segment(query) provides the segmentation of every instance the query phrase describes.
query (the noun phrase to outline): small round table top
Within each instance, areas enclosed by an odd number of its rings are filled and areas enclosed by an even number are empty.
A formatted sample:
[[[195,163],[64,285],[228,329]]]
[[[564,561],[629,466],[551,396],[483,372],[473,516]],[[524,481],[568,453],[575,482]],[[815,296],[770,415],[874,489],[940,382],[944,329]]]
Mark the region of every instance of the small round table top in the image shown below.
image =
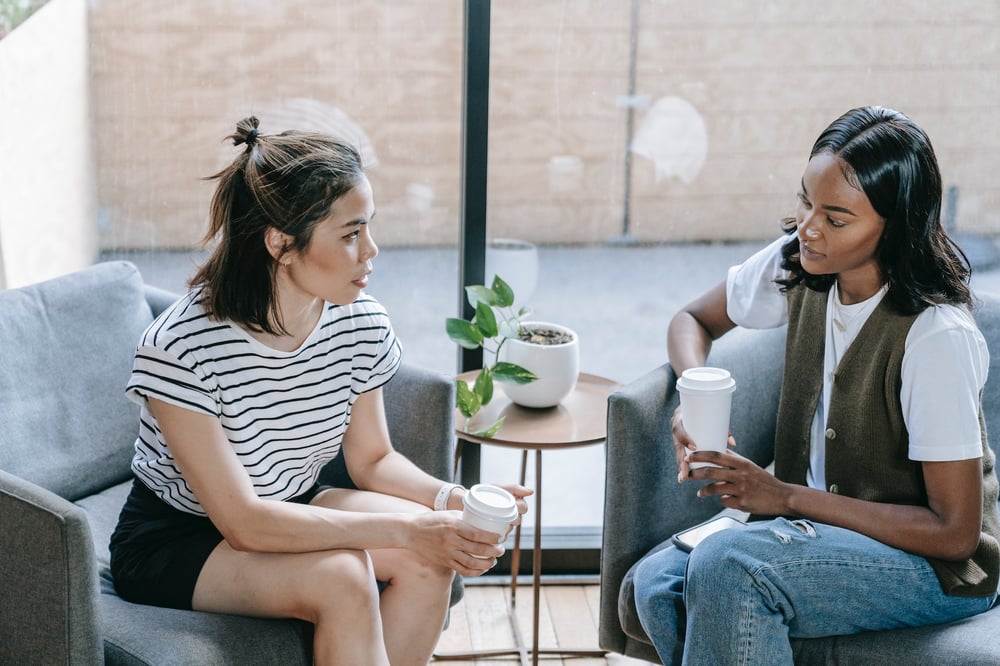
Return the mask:
[[[459,437],[470,442],[520,449],[556,449],[595,444],[603,441],[606,436],[607,397],[621,385],[609,379],[581,372],[574,391],[556,407],[538,409],[521,407],[512,403],[502,391],[502,384],[497,382],[492,400],[475,415],[467,426],[465,417],[456,409],[456,430]],[[471,433],[487,428],[502,416],[506,419],[494,437],[486,438]],[[473,383],[480,370],[473,370],[458,375],[458,379]]]

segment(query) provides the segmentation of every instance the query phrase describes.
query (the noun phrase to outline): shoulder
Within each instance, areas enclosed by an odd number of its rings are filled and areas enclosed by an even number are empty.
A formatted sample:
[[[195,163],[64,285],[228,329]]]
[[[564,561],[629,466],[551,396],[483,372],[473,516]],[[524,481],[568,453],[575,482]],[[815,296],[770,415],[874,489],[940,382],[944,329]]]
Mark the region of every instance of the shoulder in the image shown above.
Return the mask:
[[[965,307],[951,304],[939,304],[925,309],[916,316],[909,334],[909,342],[916,342],[928,336],[932,336],[948,332],[955,332],[973,337],[982,338],[982,335],[969,309]]]
[[[734,323],[746,328],[774,328],[787,322],[787,299],[776,280],[786,278],[789,273],[780,266],[783,259],[781,251],[790,238],[784,234],[759,250],[742,263],[729,269],[727,276],[727,314]]]
[[[217,344],[221,339],[233,337],[233,328],[231,324],[213,319],[206,311],[202,304],[201,291],[197,289],[186,294],[166,309],[149,325],[139,341],[139,347],[155,348],[165,351],[174,350],[175,354],[180,350],[201,346]]]
[[[962,367],[973,367],[976,375],[985,377],[989,362],[989,351],[985,339],[968,309],[964,307],[949,304],[929,307],[920,313],[913,322],[905,341],[905,355],[913,360],[918,358],[920,362],[939,366],[945,364]]]

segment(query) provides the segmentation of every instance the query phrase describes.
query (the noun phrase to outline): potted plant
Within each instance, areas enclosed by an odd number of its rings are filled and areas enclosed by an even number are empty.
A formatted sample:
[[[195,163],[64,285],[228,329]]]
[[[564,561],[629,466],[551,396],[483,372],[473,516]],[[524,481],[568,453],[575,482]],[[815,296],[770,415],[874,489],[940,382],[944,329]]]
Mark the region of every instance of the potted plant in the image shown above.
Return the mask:
[[[497,274],[490,287],[475,285],[466,287],[467,299],[476,312],[472,321],[456,318],[446,319],[446,331],[453,341],[467,349],[481,348],[492,356],[494,362],[485,364],[471,387],[463,379],[456,380],[456,405],[467,421],[492,400],[495,380],[501,382],[504,393],[516,404],[527,407],[542,408],[555,406],[569,394],[575,385],[579,369],[578,338],[573,330],[552,324],[521,320],[532,311],[525,306],[513,311],[515,296],[509,285]],[[493,435],[502,427],[503,417],[475,434],[488,437]]]
[[[538,381],[522,384],[505,383],[500,387],[511,401],[523,407],[536,408],[549,408],[557,405],[569,395],[575,387],[579,373],[579,346],[578,337],[574,331],[566,327],[546,322],[526,321],[520,323],[517,336],[509,338],[497,357],[502,361],[522,366],[538,377]]]

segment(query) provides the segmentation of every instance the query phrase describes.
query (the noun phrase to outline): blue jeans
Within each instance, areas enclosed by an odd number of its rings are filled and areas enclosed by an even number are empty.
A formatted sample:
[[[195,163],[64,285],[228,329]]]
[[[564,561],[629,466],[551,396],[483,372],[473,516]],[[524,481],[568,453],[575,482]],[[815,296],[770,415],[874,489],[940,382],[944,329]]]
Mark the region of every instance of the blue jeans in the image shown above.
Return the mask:
[[[928,561],[849,530],[808,521],[777,519],[750,523],[745,529],[730,529],[709,536],[689,554],[672,546],[645,559],[635,573],[635,593],[638,616],[664,664],[773,666],[794,663],[790,638],[810,638],[947,622],[984,612],[992,606],[996,596],[976,598],[946,597]]]

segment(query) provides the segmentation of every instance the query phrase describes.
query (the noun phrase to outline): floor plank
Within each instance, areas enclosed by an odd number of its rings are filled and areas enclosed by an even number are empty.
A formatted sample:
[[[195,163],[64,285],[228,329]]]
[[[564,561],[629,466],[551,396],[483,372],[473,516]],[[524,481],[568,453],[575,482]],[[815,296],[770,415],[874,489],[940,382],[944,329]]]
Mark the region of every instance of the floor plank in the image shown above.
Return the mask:
[[[437,653],[460,652],[488,649],[511,648],[515,646],[514,634],[507,613],[510,601],[510,591],[507,585],[467,585],[463,600],[452,608],[449,626],[443,633],[437,647]],[[542,585],[540,600],[539,644],[543,648],[599,649],[597,638],[597,623],[600,586],[596,584],[574,585]],[[647,662],[610,653],[603,657],[560,657],[556,655],[543,655],[540,661],[547,666],[650,666]],[[515,611],[525,644],[530,648],[532,641],[532,616],[533,594],[530,584],[517,586]],[[440,661],[436,663],[462,666],[486,666],[517,662],[516,656],[507,656],[500,659],[481,658],[468,661]]]

